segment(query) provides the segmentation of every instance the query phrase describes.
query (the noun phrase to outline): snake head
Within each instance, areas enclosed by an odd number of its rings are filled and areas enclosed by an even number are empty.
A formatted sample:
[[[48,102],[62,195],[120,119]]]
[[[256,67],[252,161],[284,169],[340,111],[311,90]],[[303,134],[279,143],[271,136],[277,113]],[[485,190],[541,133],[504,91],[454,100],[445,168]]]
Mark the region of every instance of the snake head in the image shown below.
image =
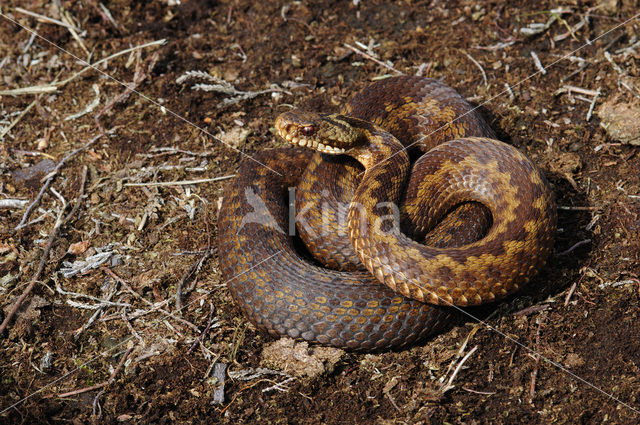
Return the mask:
[[[293,110],[280,114],[277,118],[275,124],[278,133],[283,139],[292,144],[329,154],[341,154],[360,145],[363,139],[363,132],[357,127],[355,119],[338,114],[321,114],[298,110]]]

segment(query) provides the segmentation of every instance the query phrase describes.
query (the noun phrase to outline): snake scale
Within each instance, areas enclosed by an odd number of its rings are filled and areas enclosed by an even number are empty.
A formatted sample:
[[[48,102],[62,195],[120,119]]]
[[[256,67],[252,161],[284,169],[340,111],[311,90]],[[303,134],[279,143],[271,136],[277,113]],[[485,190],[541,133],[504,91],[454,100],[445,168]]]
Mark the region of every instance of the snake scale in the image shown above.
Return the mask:
[[[375,82],[356,94],[339,114],[320,114],[295,110],[283,113],[276,120],[276,130],[285,141],[298,146],[264,151],[241,164],[236,179],[226,188],[218,219],[218,248],[221,272],[236,303],[257,327],[275,336],[281,335],[362,352],[404,347],[441,329],[452,317],[451,305],[469,306],[504,298],[522,286],[543,266],[552,247],[556,224],[556,209],[548,183],[533,163],[515,148],[496,140],[493,131],[462,97],[452,89],[433,79],[401,76]],[[290,187],[296,187],[297,227],[300,239],[288,235],[290,206],[287,201]]]

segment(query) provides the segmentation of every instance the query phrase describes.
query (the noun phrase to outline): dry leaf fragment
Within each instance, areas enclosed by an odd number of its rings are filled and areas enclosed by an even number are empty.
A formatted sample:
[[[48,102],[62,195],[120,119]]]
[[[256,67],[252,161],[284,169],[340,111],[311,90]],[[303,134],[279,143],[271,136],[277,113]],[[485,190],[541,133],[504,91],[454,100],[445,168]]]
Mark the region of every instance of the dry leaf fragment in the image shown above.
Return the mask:
[[[79,255],[84,253],[88,248],[90,244],[90,241],[86,240],[88,241],[83,241],[72,244],[70,246],[68,250],[68,253],[75,255]]]

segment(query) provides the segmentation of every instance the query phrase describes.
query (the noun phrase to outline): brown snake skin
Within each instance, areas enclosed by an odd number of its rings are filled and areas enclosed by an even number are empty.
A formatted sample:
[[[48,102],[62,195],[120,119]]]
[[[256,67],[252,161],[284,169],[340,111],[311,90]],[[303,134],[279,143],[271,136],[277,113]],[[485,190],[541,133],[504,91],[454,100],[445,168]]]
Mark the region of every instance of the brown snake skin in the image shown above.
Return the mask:
[[[421,77],[407,76],[384,79],[370,85],[360,92],[342,109],[340,113],[373,122],[388,131],[413,152],[414,156],[421,155],[439,144],[456,138],[473,136],[495,138],[494,132],[486,123],[456,91],[436,80]],[[351,270],[364,269],[353,248],[349,236],[346,218],[348,207],[361,180],[363,168],[356,160],[348,157],[315,153],[307,167],[296,190],[296,209],[301,217],[298,226],[299,235],[313,256],[328,267],[340,270]],[[452,211],[438,227],[429,232],[425,227],[421,203],[427,200],[416,197],[409,199],[405,196],[400,205],[402,224],[401,228],[407,234],[429,245],[440,246],[459,246],[476,240],[483,236],[490,224],[491,213],[479,204],[464,204]],[[415,188],[417,181],[412,174],[409,186]]]
[[[437,330],[450,319],[451,309],[424,304],[403,296],[436,304],[474,305],[507,296],[532,277],[544,263],[554,241],[556,210],[547,183],[534,165],[515,148],[488,138],[460,136],[492,134],[481,118],[471,112],[442,130],[450,132],[448,136],[421,139],[429,123],[447,123],[471,109],[454,91],[432,80],[415,77],[398,77],[373,84],[354,98],[345,110],[350,116],[336,114],[327,116],[293,111],[279,116],[276,125],[283,137],[294,143],[319,137],[331,151],[343,148],[366,168],[360,184],[358,174],[361,167],[338,156],[331,158],[292,148],[267,151],[254,158],[276,171],[279,175],[252,160],[243,162],[234,181],[227,189],[220,212],[218,239],[221,271],[237,304],[257,327],[274,335],[283,335],[355,350],[367,351],[405,346]],[[353,202],[347,209],[348,234],[357,256],[371,274],[360,271],[346,272],[319,267],[308,261],[285,231],[288,227],[287,187],[297,186],[319,206],[327,196],[337,203],[353,194]],[[426,246],[405,236],[396,225],[383,225],[390,208],[379,208],[380,202],[402,202],[402,230],[427,242]],[[406,184],[412,164],[401,143],[378,125],[397,135],[409,136],[407,145],[416,141],[426,153],[413,166],[411,180]],[[330,258],[331,266],[346,269],[359,267],[348,247]],[[335,180],[322,179],[322,192],[309,170],[332,172]],[[331,250],[322,244],[319,255],[313,242],[321,240],[315,233],[311,248],[317,258],[323,258],[322,250]],[[328,213],[339,225],[339,213]]]

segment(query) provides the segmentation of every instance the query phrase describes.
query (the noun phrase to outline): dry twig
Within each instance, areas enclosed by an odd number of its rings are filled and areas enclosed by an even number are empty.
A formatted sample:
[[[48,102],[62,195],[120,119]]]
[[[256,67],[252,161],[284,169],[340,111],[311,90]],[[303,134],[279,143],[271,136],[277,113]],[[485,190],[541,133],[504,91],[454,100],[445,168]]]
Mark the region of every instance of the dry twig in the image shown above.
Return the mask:
[[[21,209],[25,207],[28,202],[27,200],[15,199],[0,199],[0,209]]]
[[[559,210],[576,211],[593,211],[601,209],[599,208],[601,207],[593,206],[563,206],[561,205],[557,207]]]
[[[17,7],[13,9],[17,12],[33,17],[42,22],[52,24],[58,25],[68,29],[72,29],[74,30],[81,31],[81,29],[76,27],[69,23],[65,22],[52,18],[24,9],[20,7]]]
[[[49,256],[50,251],[56,238],[60,228],[64,222],[63,215],[67,206],[65,201],[63,204],[60,208],[58,216],[50,233],[45,248],[42,253],[38,269],[25,289],[15,302],[7,314],[4,320],[0,326],[0,337],[4,332],[4,331],[26,298],[34,288],[44,269]]]
[[[539,369],[540,355],[540,340],[541,330],[545,323],[547,315],[547,313],[543,313],[537,321],[538,325],[536,336],[536,348],[534,356],[535,362],[535,367],[531,374],[531,379],[529,395],[532,400],[535,395],[535,389],[536,381]]]
[[[566,250],[556,254],[556,256],[564,256],[569,254],[579,247],[587,244],[591,243],[591,239],[586,239],[576,243],[571,247]]]
[[[347,43],[343,45],[358,54],[378,64],[379,65],[384,67],[400,75],[404,75],[404,73],[396,69],[392,66],[384,62],[383,62],[369,54]]]
[[[454,371],[445,385],[444,383],[440,389],[440,392],[443,394],[454,388],[453,382],[455,378],[461,369],[464,364],[477,349],[479,347],[475,346],[461,359]]]
[[[541,305],[536,305],[528,307],[525,308],[514,313],[512,314],[515,316],[525,316],[536,312],[548,310],[550,308],[551,308],[549,304],[543,304]]]
[[[60,3],[58,3],[58,7],[60,15],[64,22],[68,24],[67,29],[74,39],[86,54],[87,58],[91,57],[91,53],[82,40],[77,31],[78,29],[73,25],[73,21],[69,12],[65,10],[61,7]]]
[[[539,58],[536,53],[532,50],[530,53],[533,59],[536,69],[538,69],[538,71],[544,75],[545,73],[546,75],[546,71],[541,62]]]
[[[110,276],[114,279],[118,281],[123,287],[135,297],[139,299],[148,305],[152,307],[157,307],[156,305],[142,296],[132,288],[130,286],[125,280],[121,278],[112,271],[105,267],[101,267],[104,273]],[[194,330],[199,334],[200,330],[197,326],[190,322],[166,310],[161,308],[156,309],[169,317],[190,328]]]
[[[262,388],[261,392],[264,393],[275,390],[282,392],[289,392],[289,388],[285,385],[294,380],[295,380],[295,377],[290,377],[281,382],[278,382],[271,386],[263,389]]]
[[[58,395],[59,398],[63,398],[84,393],[105,387],[111,384],[124,365],[127,358],[133,349],[133,347],[127,349],[120,360],[120,361],[108,380],[104,382],[95,385],[64,393]]]
[[[37,98],[29,104],[20,114],[16,119],[11,122],[7,127],[3,128],[1,132],[0,133],[0,141],[4,140],[4,138],[8,133],[26,114],[37,102]],[[0,96],[3,95],[0,91]]]
[[[120,34],[125,32],[119,24],[113,17],[111,13],[101,1],[98,6],[94,0],[85,0],[89,5],[93,7],[105,22],[109,22]]]
[[[202,71],[188,71],[176,79],[176,83],[180,84],[184,83],[187,79],[197,78],[212,82],[214,84],[205,84],[199,83],[192,86],[191,89],[209,92],[217,92],[231,96],[218,103],[217,108],[222,109],[248,99],[252,99],[260,95],[274,93],[281,93],[292,94],[276,84],[272,84],[268,89],[255,91],[247,91],[239,90],[226,80],[214,76]]]
[[[59,171],[71,158],[87,149],[103,136],[107,134],[112,134],[115,129],[115,127],[105,132],[102,132],[91,139],[83,146],[66,155],[56,166],[52,172],[45,176],[46,180],[44,184],[36,197],[26,210],[20,222],[14,230],[18,230],[24,227],[32,211],[39,202],[45,192],[48,188]]]
[[[52,83],[52,84],[59,88],[74,80],[81,75],[90,70],[98,70],[99,72],[98,66],[115,58],[122,55],[126,54],[149,47],[157,46],[158,45],[162,45],[166,43],[166,39],[162,39],[129,48],[113,54],[95,62],[91,64],[87,64],[87,66],[66,79],[61,81]]]
[[[94,313],[89,319],[83,326],[74,331],[73,336],[74,340],[76,340],[80,337],[82,333],[88,329],[95,321],[102,312],[104,308],[102,304]],[[117,291],[117,285],[113,285],[113,289],[108,293],[106,297],[101,300],[102,303],[106,302],[110,302],[113,297]],[[58,285],[55,286],[59,287]]]
[[[125,85],[126,89],[117,96],[112,99],[94,116],[94,120],[97,126],[102,130],[103,128],[100,122],[100,118],[107,112],[111,110],[115,105],[123,102],[128,98],[131,93],[135,92],[137,88],[147,77],[153,69],[159,58],[159,54],[156,52],[153,53],[147,62],[145,70],[141,64],[141,50],[136,50],[136,66],[132,83]]]
[[[210,310],[206,327],[205,328],[198,337],[197,339],[189,349],[187,354],[191,354],[192,351],[200,344],[201,344],[205,336],[208,332],[212,326],[213,322],[215,318],[214,318],[213,314],[215,310],[214,305],[213,303],[210,303]]]
[[[124,183],[123,186],[137,187],[168,186],[173,186],[190,185],[197,184],[214,182],[218,181],[225,180],[235,177],[235,174],[231,175],[217,177],[202,179],[177,181],[163,182],[134,183]]]
[[[465,52],[464,51],[465,56],[469,59],[480,69],[485,85],[485,87],[488,87],[488,83],[487,76],[485,71],[479,62],[476,61],[472,56]],[[511,89],[509,88],[508,88],[509,90]]]
[[[185,283],[193,277],[197,276],[203,265],[206,260],[212,255],[213,251],[212,249],[207,249],[204,253],[190,268],[183,276],[177,285],[175,298],[176,302],[176,310],[180,315],[182,308],[182,304],[181,300],[182,296],[182,289]],[[191,290],[191,288],[188,289]]]
[[[0,95],[5,96],[15,96],[27,94],[39,94],[54,93],[59,89],[54,85],[48,84],[50,85],[38,85],[26,87],[21,87],[13,89],[0,90]]]

